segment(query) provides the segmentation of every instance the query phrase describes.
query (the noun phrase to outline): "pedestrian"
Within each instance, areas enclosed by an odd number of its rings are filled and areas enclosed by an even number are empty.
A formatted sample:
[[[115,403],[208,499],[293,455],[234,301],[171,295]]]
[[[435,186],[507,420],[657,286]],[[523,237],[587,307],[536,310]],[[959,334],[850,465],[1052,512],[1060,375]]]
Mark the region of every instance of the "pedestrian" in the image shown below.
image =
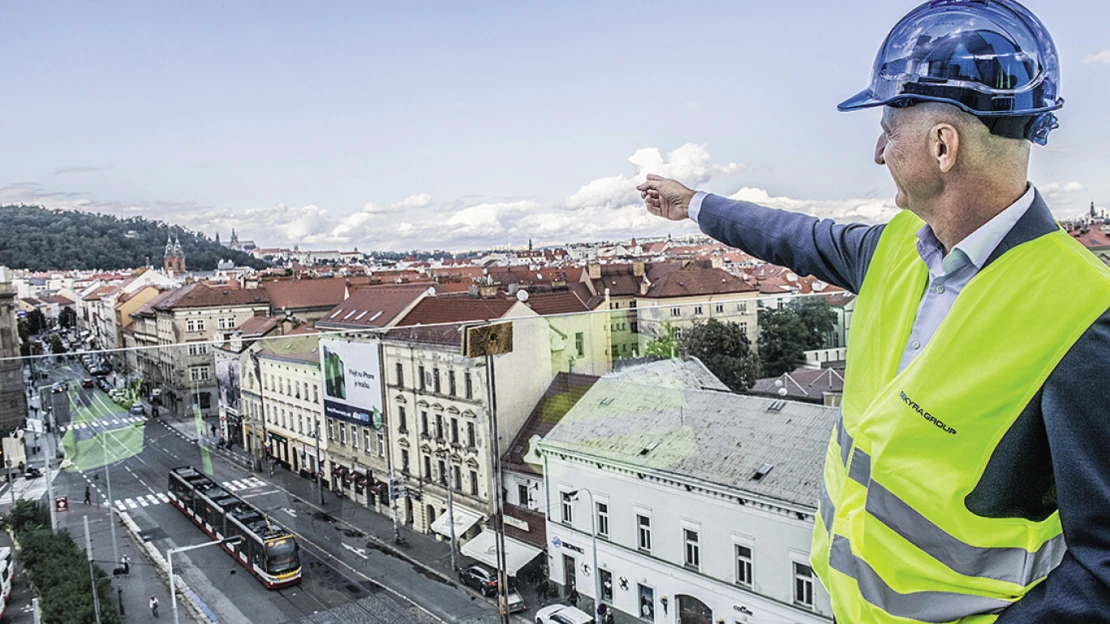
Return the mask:
[[[154,618],[159,618],[158,612],[159,602],[156,596],[152,595],[149,601],[149,606],[151,611]]]
[[[572,606],[576,606],[579,598],[578,593],[575,586],[571,585],[568,589],[567,596],[567,602]]]
[[[87,485],[85,489],[84,498],[84,504],[88,505],[91,504],[91,491],[90,486]]]
[[[881,131],[873,158],[893,176],[899,213],[887,225],[845,225],[691,190],[678,182],[652,175],[638,187],[650,213],[674,220],[693,219],[705,234],[759,258],[856,293],[840,415],[830,439],[811,552],[812,569],[831,597],[832,613],[839,622],[993,621],[997,623],[1106,621],[1110,595],[1110,543],[1098,529],[1110,504],[1110,431],[1099,384],[1110,375],[1110,270],[1059,227],[1041,193],[1028,181],[1030,152],[1057,126],[1059,63],[1055,43],[1039,19],[1015,0],[946,0],[921,4],[894,27],[880,49],[869,88],[838,106],[843,111],[882,106]]]

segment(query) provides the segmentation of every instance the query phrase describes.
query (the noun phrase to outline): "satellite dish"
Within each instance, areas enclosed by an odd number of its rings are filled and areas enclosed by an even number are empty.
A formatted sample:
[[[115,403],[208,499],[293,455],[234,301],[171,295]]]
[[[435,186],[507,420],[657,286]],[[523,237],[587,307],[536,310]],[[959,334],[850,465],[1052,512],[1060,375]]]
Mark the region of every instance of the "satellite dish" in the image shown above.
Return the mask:
[[[516,297],[519,301],[523,303],[527,301],[529,297],[528,291],[521,289],[516,292]]]

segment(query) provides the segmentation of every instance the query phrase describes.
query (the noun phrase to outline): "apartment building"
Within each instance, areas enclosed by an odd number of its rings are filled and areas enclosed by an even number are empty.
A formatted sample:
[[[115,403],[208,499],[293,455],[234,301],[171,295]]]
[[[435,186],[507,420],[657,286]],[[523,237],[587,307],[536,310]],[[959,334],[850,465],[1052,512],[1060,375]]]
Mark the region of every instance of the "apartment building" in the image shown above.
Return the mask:
[[[641,294],[636,298],[638,310],[637,316],[639,336],[644,343],[659,336],[665,335],[668,325],[679,331],[710,319],[739,324],[754,345],[758,336],[757,326],[759,289],[722,269],[719,257],[709,261],[696,261],[668,272],[645,286]]]
[[[631,370],[620,376],[600,379],[538,444],[546,485],[548,560],[551,580],[565,589],[573,586],[583,598],[594,599],[598,582],[601,600],[617,610],[617,622],[676,621],[703,624],[773,622],[814,624],[832,621],[829,599],[809,567],[809,551],[828,437],[836,417],[835,408],[661,384],[651,377],[640,379]],[[593,571],[595,533],[597,570]]]
[[[320,359],[319,352],[319,335],[276,336],[256,342],[254,347],[246,351],[257,387],[257,409],[263,416],[265,436],[264,447],[266,456],[288,470],[308,477],[322,470],[330,439],[324,430]]]

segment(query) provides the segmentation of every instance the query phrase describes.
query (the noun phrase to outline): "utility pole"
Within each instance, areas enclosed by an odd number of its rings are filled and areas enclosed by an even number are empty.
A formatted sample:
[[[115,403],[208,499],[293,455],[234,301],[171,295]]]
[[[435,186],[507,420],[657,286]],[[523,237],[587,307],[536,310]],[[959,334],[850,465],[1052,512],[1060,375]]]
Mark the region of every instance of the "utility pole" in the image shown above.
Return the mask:
[[[94,570],[93,555],[91,543],[91,537],[89,529],[87,514],[83,519],[86,542],[86,550],[93,596],[94,611],[96,624],[101,624],[100,614],[98,591]]]
[[[449,533],[451,548],[451,568],[453,573],[458,572],[457,557],[457,539],[455,527],[455,517],[453,509],[453,494],[455,474],[453,464],[449,453],[442,451],[439,454],[444,458],[447,466],[447,479],[445,485],[447,492],[448,514]]]
[[[112,494],[109,464],[106,445],[106,433],[102,432],[97,435],[101,438],[105,462],[104,467],[108,497],[109,517],[111,528],[111,533],[113,548],[113,561],[116,563],[120,562],[115,517],[115,509]]]
[[[321,462],[320,437],[320,432],[319,417],[314,415],[315,427],[315,448],[317,469],[316,472],[316,483],[319,494],[319,502],[322,507],[324,504],[324,499],[323,488],[321,478],[321,474],[323,470]]]
[[[396,480],[394,464],[394,448],[392,443],[393,439],[391,430],[388,426],[383,429],[389,432],[388,440],[387,463],[389,472],[387,494],[392,512],[393,534],[395,544],[399,544],[401,540],[399,529],[399,496],[395,496],[396,488]],[[384,381],[384,371],[383,369],[381,389],[382,404],[383,408],[388,404],[386,400],[386,385]],[[383,347],[379,338],[378,345],[378,357],[383,366],[385,361]]]

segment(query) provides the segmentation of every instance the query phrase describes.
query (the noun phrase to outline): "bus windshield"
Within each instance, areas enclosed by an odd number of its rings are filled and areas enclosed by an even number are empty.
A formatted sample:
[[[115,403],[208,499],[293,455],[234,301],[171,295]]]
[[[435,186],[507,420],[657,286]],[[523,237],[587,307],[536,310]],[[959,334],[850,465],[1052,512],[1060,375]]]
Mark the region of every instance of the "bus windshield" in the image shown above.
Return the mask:
[[[299,567],[299,559],[295,542],[292,538],[287,537],[266,542],[266,555],[267,571],[271,574],[278,574],[294,570]]]

